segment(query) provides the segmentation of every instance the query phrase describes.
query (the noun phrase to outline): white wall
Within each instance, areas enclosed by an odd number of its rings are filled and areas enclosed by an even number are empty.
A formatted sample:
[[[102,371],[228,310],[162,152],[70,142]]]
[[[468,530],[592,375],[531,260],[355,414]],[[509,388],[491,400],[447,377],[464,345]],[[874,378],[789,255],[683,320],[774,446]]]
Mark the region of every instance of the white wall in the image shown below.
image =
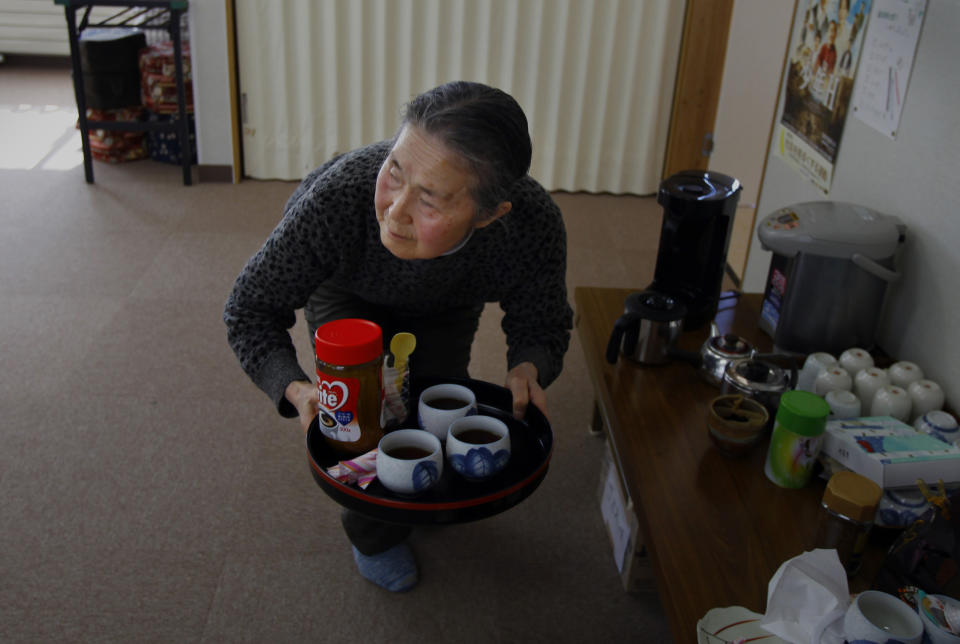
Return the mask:
[[[960,4],[955,0],[929,0],[928,6],[896,140],[891,140],[850,115],[839,148],[833,184],[827,199],[859,203],[900,218],[907,226],[907,239],[898,266],[903,275],[901,282],[888,290],[888,300],[880,322],[879,343],[892,357],[915,361],[945,389],[951,407],[960,407],[960,345],[957,341],[960,326],[960,199],[956,194],[960,170],[960,66]],[[774,210],[797,202],[824,199],[823,194],[776,155],[772,144],[758,207],[758,221]],[[754,237],[743,286],[747,292],[762,292],[770,257]]]
[[[778,84],[782,70],[784,42],[788,39],[794,3],[790,0],[735,0],[728,41],[714,131],[714,149],[709,160],[709,169],[736,177],[743,186],[739,205],[755,207],[760,191],[764,160],[777,101]]]
[[[233,165],[233,139],[230,107],[229,68],[227,53],[227,28],[225,0],[190,0],[188,15],[189,23],[195,116],[197,132],[198,162],[203,165]]]
[[[512,94],[527,113],[533,150],[530,173],[547,188],[555,190],[647,194],[655,192],[661,178],[684,14],[684,3],[667,0],[613,2],[606,0],[489,0],[444,0],[440,3],[423,0],[236,0],[238,61],[244,111],[243,146],[245,175],[262,179],[300,179],[334,154],[391,136],[398,125],[401,106],[420,92],[452,79],[486,82]]]

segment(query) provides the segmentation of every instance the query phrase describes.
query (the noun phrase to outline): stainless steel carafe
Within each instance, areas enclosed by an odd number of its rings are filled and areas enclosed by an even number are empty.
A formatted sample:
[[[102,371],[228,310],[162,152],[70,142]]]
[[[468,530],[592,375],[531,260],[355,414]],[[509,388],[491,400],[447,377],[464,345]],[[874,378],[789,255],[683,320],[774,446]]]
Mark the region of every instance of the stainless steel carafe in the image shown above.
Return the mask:
[[[650,289],[629,295],[625,302],[625,312],[616,322],[607,347],[606,358],[611,364],[615,364],[620,353],[633,361],[643,364],[663,364],[669,361],[669,352],[683,328],[683,320],[687,311],[685,305],[674,297]]]

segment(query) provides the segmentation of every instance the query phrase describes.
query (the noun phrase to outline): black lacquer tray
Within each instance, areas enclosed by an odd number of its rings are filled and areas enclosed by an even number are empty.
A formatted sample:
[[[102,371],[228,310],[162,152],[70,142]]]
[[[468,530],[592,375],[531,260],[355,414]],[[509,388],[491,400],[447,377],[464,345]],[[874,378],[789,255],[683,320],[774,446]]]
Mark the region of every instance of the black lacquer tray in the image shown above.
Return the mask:
[[[553,434],[546,417],[533,405],[529,405],[523,420],[512,418],[512,393],[506,388],[478,380],[445,378],[441,379],[414,379],[411,385],[411,414],[400,428],[416,428],[416,402],[421,391],[434,384],[449,382],[468,386],[476,395],[479,413],[496,417],[507,424],[510,431],[512,454],[506,468],[494,477],[484,482],[469,482],[463,479],[445,462],[441,479],[436,487],[413,499],[394,494],[375,480],[365,489],[340,482],[327,473],[327,468],[339,462],[338,456],[325,440],[315,419],[307,432],[306,443],[313,477],[324,492],[342,506],[383,521],[404,524],[444,524],[468,522],[492,516],[513,507],[529,496],[545,477],[552,452]]]

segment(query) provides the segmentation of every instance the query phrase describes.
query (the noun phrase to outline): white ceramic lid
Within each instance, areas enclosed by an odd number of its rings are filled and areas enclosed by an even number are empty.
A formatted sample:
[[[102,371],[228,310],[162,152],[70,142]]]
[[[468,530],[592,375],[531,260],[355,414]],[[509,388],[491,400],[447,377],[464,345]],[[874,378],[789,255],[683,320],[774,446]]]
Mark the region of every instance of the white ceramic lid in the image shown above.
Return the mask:
[[[891,257],[902,242],[906,228],[896,217],[880,213],[860,205],[840,202],[821,201],[800,203],[780,209],[766,216],[758,227],[758,236],[764,248],[791,258],[799,252],[830,257],[849,258],[858,253],[875,260]]]

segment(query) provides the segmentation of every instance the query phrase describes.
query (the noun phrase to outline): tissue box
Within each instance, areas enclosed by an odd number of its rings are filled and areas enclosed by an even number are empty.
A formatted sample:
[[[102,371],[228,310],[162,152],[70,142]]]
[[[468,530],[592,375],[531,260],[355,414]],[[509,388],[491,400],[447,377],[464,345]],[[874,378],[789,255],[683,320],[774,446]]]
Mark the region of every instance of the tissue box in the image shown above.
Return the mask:
[[[617,465],[608,445],[601,466],[601,474],[598,494],[601,506],[601,514],[610,539],[615,561],[624,589],[628,591],[642,591],[655,590],[655,583],[652,568],[641,538],[638,520],[629,496],[625,491]]]
[[[916,430],[912,427],[892,417],[864,417],[853,419],[827,421],[822,453],[834,459],[847,468],[871,479],[883,488],[914,487],[918,478],[930,484],[942,479],[944,483],[960,483],[960,447],[939,440]]]

